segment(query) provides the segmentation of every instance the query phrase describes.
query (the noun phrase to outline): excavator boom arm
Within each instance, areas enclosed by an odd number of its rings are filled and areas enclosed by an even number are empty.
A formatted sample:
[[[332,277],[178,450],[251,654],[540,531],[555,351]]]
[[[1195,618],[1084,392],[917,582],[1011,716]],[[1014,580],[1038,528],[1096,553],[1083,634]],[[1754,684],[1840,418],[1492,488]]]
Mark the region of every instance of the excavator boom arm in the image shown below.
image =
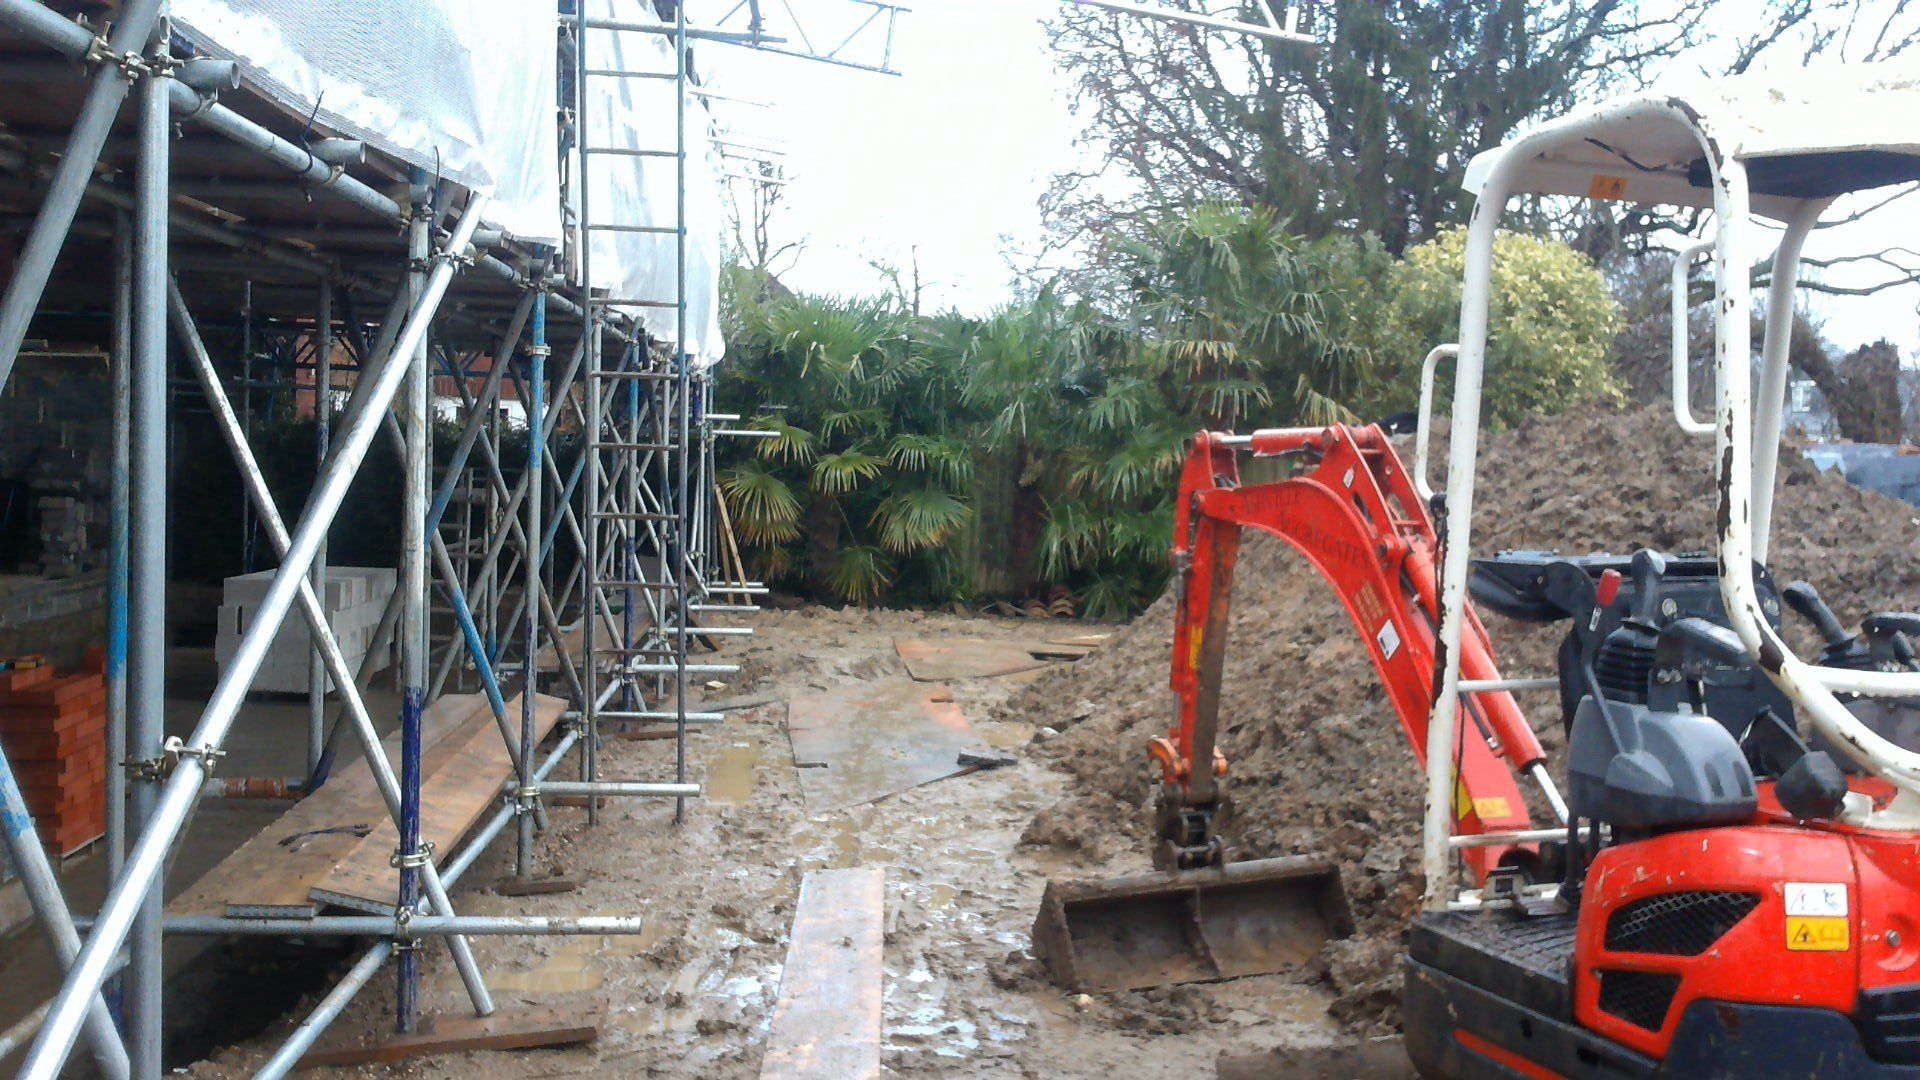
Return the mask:
[[[1415,754],[1424,763],[1427,723],[1437,669],[1437,542],[1429,516],[1395,451],[1379,428],[1335,425],[1324,428],[1267,430],[1242,438],[1208,431],[1196,435],[1183,470],[1176,512],[1173,557],[1177,605],[1171,683],[1178,704],[1173,730],[1150,749],[1163,771],[1163,797],[1194,808],[1214,805],[1227,766],[1216,745],[1222,670],[1226,651],[1233,574],[1242,532],[1250,527],[1284,539],[1329,582],[1358,630]],[[1531,825],[1516,777],[1544,759],[1544,751],[1512,697],[1504,690],[1478,690],[1463,700],[1471,723],[1461,725],[1454,811],[1456,835],[1525,830]],[[1283,481],[1241,485],[1236,454],[1244,447],[1257,456],[1302,456],[1307,467]],[[1461,678],[1476,681],[1500,679],[1483,626],[1471,615],[1462,641]],[[1492,846],[1469,851],[1469,865],[1481,878],[1508,850]]]

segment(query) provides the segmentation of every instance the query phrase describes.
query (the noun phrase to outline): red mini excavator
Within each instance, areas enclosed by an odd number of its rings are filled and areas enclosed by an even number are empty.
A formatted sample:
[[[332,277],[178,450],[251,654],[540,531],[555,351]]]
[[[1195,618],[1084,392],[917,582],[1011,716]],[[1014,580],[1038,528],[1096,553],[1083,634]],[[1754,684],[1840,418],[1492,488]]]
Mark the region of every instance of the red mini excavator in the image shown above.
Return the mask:
[[[1405,1027],[1417,1064],[1438,1075],[1478,1076],[1793,1075],[1920,1075],[1920,868],[1920,846],[1843,823],[1848,800],[1885,802],[1892,789],[1869,776],[1850,776],[1795,732],[1789,703],[1752,665],[1727,627],[1712,558],[1639,552],[1632,558],[1507,551],[1475,563],[1469,589],[1477,602],[1519,619],[1571,623],[1553,680],[1503,680],[1480,622],[1469,613],[1460,662],[1464,721],[1450,750],[1456,782],[1449,812],[1470,888],[1466,902],[1419,916],[1410,935]],[[1333,866],[1315,856],[1230,863],[1221,834],[1230,764],[1214,744],[1234,566],[1243,531],[1252,528],[1284,539],[1333,586],[1366,646],[1416,754],[1424,760],[1437,653],[1436,535],[1413,480],[1379,426],[1199,433],[1183,470],[1175,520],[1174,729],[1148,747],[1161,772],[1154,873],[1110,881],[1050,884],[1035,949],[1063,980],[1090,989],[1256,974],[1301,961],[1347,921]],[[1876,614],[1851,636],[1805,584],[1778,593],[1761,571],[1763,604],[1801,611],[1827,639],[1829,662],[1864,669],[1914,670],[1908,634],[1920,633],[1920,615]],[[1570,738],[1571,813],[1547,771],[1541,745],[1508,691],[1557,688]],[[1520,791],[1520,777],[1532,779],[1564,825],[1535,830]],[[1294,462],[1285,480],[1242,484],[1240,455]],[[1878,723],[1910,735],[1912,709]],[[1874,942],[1860,940],[1859,916],[1880,919]],[[1864,948],[1877,954],[1873,971],[1859,963]]]
[[[1766,75],[1717,82],[1687,97],[1629,97],[1541,125],[1472,161],[1458,345],[1435,348],[1424,365],[1411,476],[1377,427],[1199,434],[1181,476],[1175,540],[1174,727],[1150,749],[1160,773],[1155,872],[1117,883],[1050,884],[1034,946],[1061,979],[1089,986],[1141,985],[1129,962],[1164,981],[1271,970],[1310,953],[1313,934],[1340,933],[1348,919],[1331,864],[1313,857],[1231,863],[1222,837],[1229,766],[1214,744],[1232,572],[1241,534],[1250,527],[1284,538],[1334,586],[1368,649],[1424,771],[1423,904],[1406,937],[1404,1023],[1408,1053],[1424,1075],[1455,1077],[1920,1077],[1920,613],[1868,614],[1853,633],[1804,582],[1777,589],[1766,571],[1801,248],[1834,198],[1920,178],[1920,85],[1910,70],[1870,65],[1771,83]],[[1672,411],[1678,428],[1701,441],[1715,484],[1713,553],[1564,556],[1553,552],[1470,552],[1482,393],[1488,367],[1495,235],[1507,202],[1522,195],[1695,207],[1711,236],[1675,260]],[[1474,607],[1566,628],[1551,677],[1500,677]],[[1714,345],[1712,420],[1694,419],[1689,389],[1691,261],[1710,251]],[[1454,361],[1446,492],[1428,500],[1423,466],[1437,361]],[[1567,749],[1552,771],[1510,691],[1556,690]],[[1764,318],[1751,301],[1755,216],[1778,223]],[[1786,608],[1808,620],[1822,647],[1803,661],[1780,628]],[[1277,481],[1241,482],[1243,454],[1292,465]],[[1519,795],[1522,781],[1537,785],[1546,826],[1535,828]]]

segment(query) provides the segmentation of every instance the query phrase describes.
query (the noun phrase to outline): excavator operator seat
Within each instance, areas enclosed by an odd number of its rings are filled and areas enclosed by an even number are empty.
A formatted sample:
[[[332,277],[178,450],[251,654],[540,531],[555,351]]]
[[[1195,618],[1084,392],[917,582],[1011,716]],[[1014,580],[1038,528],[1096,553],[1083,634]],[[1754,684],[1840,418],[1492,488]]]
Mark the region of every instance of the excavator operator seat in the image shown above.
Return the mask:
[[[1569,808],[1576,816],[1634,828],[1674,828],[1729,824],[1751,820],[1757,807],[1754,777],[1739,742],[1722,723],[1700,713],[1659,711],[1639,704],[1587,697],[1579,703],[1569,737]]]

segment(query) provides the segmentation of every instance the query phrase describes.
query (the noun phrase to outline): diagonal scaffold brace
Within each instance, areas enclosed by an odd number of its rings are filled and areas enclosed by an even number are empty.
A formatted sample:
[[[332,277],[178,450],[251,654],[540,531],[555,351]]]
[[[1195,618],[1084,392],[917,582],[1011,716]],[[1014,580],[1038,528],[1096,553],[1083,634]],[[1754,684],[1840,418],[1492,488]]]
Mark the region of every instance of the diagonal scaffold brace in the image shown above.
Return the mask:
[[[113,955],[126,940],[145,897],[156,882],[209,773],[279,627],[293,605],[314,558],[377,434],[380,415],[387,409],[412,369],[405,361],[384,364],[369,388],[366,406],[344,424],[337,441],[337,454],[316,484],[307,510],[250,626],[159,793],[158,803],[103,903],[100,914],[24,1062],[20,1076],[48,1080],[57,1076],[74,1044],[88,1004],[103,984]],[[469,202],[448,244],[435,258],[393,347],[394,358],[411,357],[420,347],[477,227],[488,197],[476,194]]]

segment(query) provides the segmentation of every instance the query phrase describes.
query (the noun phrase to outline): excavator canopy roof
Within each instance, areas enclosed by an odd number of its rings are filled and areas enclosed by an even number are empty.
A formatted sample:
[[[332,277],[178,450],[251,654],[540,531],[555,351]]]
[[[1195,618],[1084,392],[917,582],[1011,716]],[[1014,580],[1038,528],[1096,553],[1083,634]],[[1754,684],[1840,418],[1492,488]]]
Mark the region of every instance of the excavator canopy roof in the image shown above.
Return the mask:
[[[1511,151],[1530,155],[1513,176],[1511,192],[1599,198],[1636,203],[1712,207],[1709,153],[1746,162],[1753,210],[1782,218],[1798,203],[1920,178],[1920,65],[1909,62],[1813,67],[1789,73],[1771,72],[1715,79],[1678,94],[1646,94],[1617,99],[1532,127],[1495,149],[1478,154],[1467,168],[1465,188],[1480,194],[1496,161]]]

